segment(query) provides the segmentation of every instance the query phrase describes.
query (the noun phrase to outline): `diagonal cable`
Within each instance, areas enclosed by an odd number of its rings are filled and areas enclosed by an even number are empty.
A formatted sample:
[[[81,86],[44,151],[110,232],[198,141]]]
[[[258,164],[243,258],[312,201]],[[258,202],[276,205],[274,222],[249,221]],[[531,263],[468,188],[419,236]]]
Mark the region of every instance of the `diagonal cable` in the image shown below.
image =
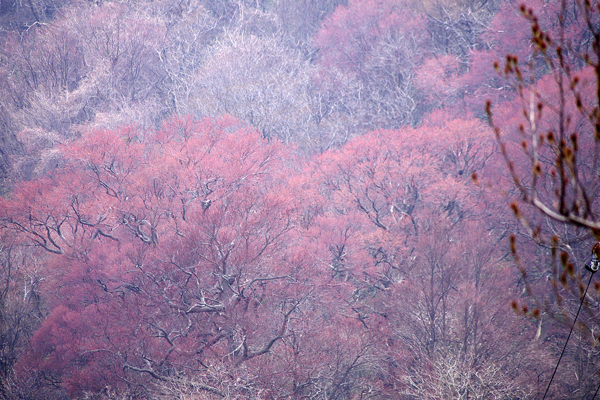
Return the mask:
[[[563,347],[562,351],[550,380],[542,400],[545,400],[546,397],[552,382],[562,358],[574,327],[582,306],[590,284],[593,277],[593,273],[592,273],[589,280],[580,302],[580,304],[572,325],[568,336]]]

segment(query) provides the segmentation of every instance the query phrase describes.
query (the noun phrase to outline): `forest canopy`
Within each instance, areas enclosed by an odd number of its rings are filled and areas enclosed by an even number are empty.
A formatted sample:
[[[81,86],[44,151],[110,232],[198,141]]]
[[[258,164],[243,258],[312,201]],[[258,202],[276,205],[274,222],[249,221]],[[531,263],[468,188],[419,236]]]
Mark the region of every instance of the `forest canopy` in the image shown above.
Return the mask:
[[[600,5],[597,1],[497,0],[150,0],[146,1],[8,0],[0,4],[0,399],[431,399],[593,399],[600,387],[600,284],[589,269],[593,246],[600,240]]]

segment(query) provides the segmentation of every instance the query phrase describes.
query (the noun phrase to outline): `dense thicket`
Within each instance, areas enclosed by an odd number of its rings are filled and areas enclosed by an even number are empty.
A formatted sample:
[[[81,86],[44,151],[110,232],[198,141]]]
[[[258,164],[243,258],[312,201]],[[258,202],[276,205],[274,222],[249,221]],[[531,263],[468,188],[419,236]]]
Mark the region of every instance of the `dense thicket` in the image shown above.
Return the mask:
[[[0,202],[0,399],[491,399],[592,398],[598,386],[600,283],[583,295],[589,274],[583,267],[598,236],[600,52],[599,4],[574,2],[478,0],[335,0],[50,1],[0,2],[0,177],[3,196]],[[585,303],[552,385],[548,385],[581,299]]]

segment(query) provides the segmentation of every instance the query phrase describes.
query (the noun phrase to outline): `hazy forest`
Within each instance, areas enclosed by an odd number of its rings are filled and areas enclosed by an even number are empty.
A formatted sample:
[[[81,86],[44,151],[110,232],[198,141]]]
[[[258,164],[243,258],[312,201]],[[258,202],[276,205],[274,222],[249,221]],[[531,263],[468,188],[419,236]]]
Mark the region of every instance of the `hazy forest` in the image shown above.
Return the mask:
[[[596,0],[308,0],[0,0],[0,400],[44,400],[365,399],[440,400],[594,399],[600,396],[600,277],[587,270],[600,234],[600,2]]]

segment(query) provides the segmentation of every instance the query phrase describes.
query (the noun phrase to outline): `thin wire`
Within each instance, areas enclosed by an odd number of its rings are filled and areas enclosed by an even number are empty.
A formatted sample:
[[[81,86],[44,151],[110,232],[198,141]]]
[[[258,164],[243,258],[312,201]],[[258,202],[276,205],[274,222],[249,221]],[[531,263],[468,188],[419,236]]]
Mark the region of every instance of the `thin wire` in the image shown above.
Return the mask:
[[[584,293],[581,299],[580,304],[572,325],[570,331],[563,348],[560,356],[550,380],[542,400],[545,400],[546,397],[554,377],[557,371],[557,369],[560,363],[569,340],[571,335],[582,306],[590,284],[593,277],[593,273],[592,273],[589,280]]]
[[[593,400],[594,400],[597,394],[600,389],[600,385],[599,385],[592,399]]]

